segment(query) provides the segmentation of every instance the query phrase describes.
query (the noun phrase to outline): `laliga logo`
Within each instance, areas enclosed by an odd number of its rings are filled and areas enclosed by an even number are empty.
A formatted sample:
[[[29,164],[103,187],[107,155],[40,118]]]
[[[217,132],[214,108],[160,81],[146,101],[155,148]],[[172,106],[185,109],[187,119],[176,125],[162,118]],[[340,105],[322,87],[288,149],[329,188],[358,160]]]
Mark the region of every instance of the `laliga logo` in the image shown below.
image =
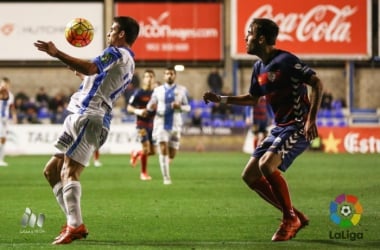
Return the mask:
[[[249,17],[245,26],[245,30],[249,30],[249,25],[253,18],[269,18],[274,20],[280,27],[280,32],[278,36],[279,41],[292,41],[297,40],[301,42],[305,42],[309,40],[316,42],[323,40],[326,42],[351,42],[350,36],[352,23],[346,21],[346,19],[354,14],[358,8],[347,5],[341,8],[339,8],[333,5],[317,5],[305,13],[279,13],[275,15],[271,5],[267,4],[259,7]],[[328,19],[326,18],[331,15],[334,16]],[[292,36],[293,31],[296,39]]]
[[[356,196],[341,194],[336,197],[335,200],[330,203],[330,219],[336,224],[344,228],[350,227],[354,225],[356,226],[360,220],[363,209]]]
[[[349,228],[358,225],[361,218],[361,214],[363,213],[363,209],[357,197],[353,195],[340,194],[334,200],[330,202],[330,218],[332,222],[338,225],[342,228]],[[359,232],[353,232],[348,230],[344,231],[345,230],[338,232],[334,232],[330,231],[329,238],[332,239],[348,239],[352,241],[363,238],[363,233]]]

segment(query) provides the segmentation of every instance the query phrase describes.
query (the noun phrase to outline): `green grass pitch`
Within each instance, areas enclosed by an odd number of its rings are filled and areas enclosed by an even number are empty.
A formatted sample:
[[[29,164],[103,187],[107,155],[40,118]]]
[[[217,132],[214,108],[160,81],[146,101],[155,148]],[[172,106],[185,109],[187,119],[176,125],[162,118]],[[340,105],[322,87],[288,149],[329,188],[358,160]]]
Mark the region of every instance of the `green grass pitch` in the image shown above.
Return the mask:
[[[129,155],[100,155],[103,166],[99,168],[87,167],[82,175],[82,210],[85,223],[89,230],[87,239],[75,241],[69,245],[52,247],[51,242],[58,233],[65,220],[63,215],[55,201],[53,194],[42,174],[43,166],[50,156],[22,156],[6,157],[11,166],[0,168],[0,249],[212,249],[380,249],[380,180],[380,156],[375,154],[370,155],[328,154],[308,152],[300,156],[285,174],[289,184],[294,205],[310,217],[310,225],[298,233],[297,237],[287,242],[271,242],[270,239],[280,223],[280,213],[262,200],[245,186],[240,176],[249,155],[242,153],[211,152],[207,153],[197,153],[179,152],[176,159],[171,164],[172,185],[168,186],[163,185],[156,155],[149,159],[149,171],[154,180],[145,182],[139,180],[139,168],[134,169],[129,166]],[[336,196],[343,193],[355,195],[359,198],[363,211],[359,224],[348,228],[342,228],[332,222],[329,217],[329,204]],[[22,215],[27,207],[32,209],[33,213],[46,215],[43,227],[21,227]]]

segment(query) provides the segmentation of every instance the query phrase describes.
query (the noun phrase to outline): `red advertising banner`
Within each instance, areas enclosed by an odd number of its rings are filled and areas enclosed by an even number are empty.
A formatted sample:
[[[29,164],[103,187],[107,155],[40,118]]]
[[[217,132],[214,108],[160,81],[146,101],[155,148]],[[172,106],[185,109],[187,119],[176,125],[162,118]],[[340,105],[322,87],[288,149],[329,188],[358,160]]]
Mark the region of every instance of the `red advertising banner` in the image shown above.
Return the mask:
[[[138,39],[134,45],[133,49],[136,54],[136,60],[156,61],[159,60],[210,60],[214,61],[223,59],[222,34],[222,5],[219,3],[152,3],[148,2],[140,3],[116,3],[116,11],[117,15],[128,15],[134,17],[140,23],[140,34]]]
[[[245,58],[252,58],[246,54],[246,49],[244,37],[247,33],[250,22],[255,18],[269,18],[275,21],[281,27],[276,46],[282,49],[291,51],[303,59],[366,59],[370,57],[372,52],[371,19],[372,13],[371,0],[336,0],[332,1],[320,0],[310,0],[306,1],[302,0],[283,1],[273,0],[232,0],[231,16],[232,18],[231,29],[232,33],[231,40],[231,53],[232,57],[244,59]]]
[[[322,127],[318,129],[320,138],[321,138],[324,152],[329,153],[380,153],[380,127]]]

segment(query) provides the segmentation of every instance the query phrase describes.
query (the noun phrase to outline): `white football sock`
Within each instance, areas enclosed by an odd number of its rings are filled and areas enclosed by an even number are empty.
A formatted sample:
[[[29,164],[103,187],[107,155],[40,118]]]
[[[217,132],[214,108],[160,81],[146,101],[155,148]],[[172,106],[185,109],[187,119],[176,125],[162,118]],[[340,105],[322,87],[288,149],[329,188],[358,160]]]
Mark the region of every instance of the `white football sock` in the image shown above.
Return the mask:
[[[161,172],[163,177],[166,178],[170,178],[169,167],[169,159],[168,155],[165,155],[159,154],[159,160]]]
[[[64,213],[67,218],[67,213],[65,205],[63,198],[63,189],[62,182],[59,182],[55,184],[53,188],[53,192],[60,207]]]
[[[70,226],[75,228],[83,224],[80,205],[81,195],[81,185],[79,181],[69,181],[63,188],[63,198],[66,206],[67,214],[67,224]]]
[[[0,144],[0,161],[4,161],[4,144]]]

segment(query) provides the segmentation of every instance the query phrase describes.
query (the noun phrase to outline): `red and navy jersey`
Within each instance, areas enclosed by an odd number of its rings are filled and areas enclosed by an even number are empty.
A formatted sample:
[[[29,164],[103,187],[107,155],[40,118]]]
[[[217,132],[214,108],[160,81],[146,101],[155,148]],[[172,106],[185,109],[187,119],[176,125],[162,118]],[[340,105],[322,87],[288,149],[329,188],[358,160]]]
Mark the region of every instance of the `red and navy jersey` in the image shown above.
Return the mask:
[[[254,96],[265,96],[268,103],[272,108],[276,125],[281,126],[285,126],[296,123],[304,124],[305,121],[310,108],[310,102],[308,98],[307,88],[306,83],[315,72],[294,55],[286,51],[279,50],[272,60],[265,64],[260,60],[254,63],[249,93]]]
[[[153,90],[151,90],[137,89],[132,95],[129,100],[129,104],[135,108],[140,109],[145,109],[147,104],[151,98],[151,96],[153,92]],[[137,116],[136,115],[137,119],[136,123],[137,127],[153,128],[153,120],[155,113],[156,112],[150,112],[148,116],[147,117]]]

